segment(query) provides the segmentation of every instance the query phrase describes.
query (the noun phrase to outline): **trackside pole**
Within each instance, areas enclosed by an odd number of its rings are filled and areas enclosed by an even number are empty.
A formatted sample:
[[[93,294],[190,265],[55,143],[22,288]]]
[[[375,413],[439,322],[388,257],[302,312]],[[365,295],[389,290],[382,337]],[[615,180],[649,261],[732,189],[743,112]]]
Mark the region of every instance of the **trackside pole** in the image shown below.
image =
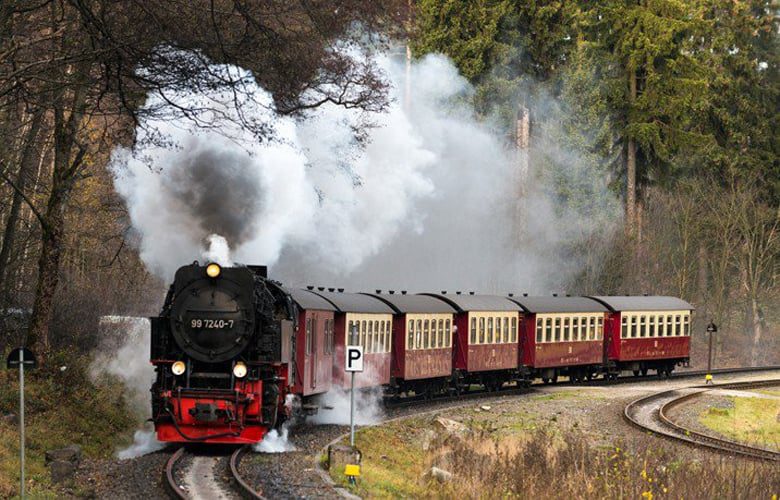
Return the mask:
[[[350,402],[350,444],[353,448],[355,445],[355,438],[354,415],[355,408],[354,401],[354,396],[355,390],[354,385],[355,373],[354,370],[351,374],[351,379]]]
[[[25,427],[24,404],[24,351],[20,349],[19,352],[19,372],[20,394],[20,498],[24,499],[25,495]]]

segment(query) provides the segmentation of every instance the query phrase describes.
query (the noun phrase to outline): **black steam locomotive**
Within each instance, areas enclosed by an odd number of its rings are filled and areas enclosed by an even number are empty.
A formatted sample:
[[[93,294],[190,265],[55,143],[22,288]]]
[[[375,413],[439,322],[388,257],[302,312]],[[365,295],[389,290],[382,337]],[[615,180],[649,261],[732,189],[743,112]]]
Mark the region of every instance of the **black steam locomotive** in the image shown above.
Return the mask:
[[[152,413],[158,439],[162,441],[225,443],[255,443],[286,414],[285,401],[290,355],[294,347],[295,305],[278,283],[268,280],[265,266],[223,267],[215,263],[202,266],[196,262],[178,269],[159,316],[151,318],[151,362],[155,365],[156,379],[152,387]]]

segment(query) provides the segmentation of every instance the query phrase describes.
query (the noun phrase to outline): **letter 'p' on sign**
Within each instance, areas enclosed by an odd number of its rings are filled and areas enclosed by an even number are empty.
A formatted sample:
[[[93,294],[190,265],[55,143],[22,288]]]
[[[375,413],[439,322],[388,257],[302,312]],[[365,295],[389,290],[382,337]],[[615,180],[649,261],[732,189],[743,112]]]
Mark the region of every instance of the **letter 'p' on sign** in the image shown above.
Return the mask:
[[[348,372],[363,372],[363,346],[346,346],[346,354],[345,358],[346,364],[345,370]]]

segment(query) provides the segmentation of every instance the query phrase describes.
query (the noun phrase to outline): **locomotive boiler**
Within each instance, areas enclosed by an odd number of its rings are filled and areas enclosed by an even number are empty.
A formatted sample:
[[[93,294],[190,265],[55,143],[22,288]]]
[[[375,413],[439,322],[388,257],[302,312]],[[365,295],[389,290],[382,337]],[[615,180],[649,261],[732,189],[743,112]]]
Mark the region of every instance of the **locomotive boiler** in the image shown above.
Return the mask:
[[[155,367],[156,379],[152,387],[152,416],[159,441],[223,443],[252,443],[260,441],[268,430],[285,418],[289,409],[284,408],[290,357],[294,344],[295,306],[278,284],[268,279],[265,266],[222,267],[214,262],[203,266],[196,262],[177,270],[160,315],[151,319],[151,362]]]

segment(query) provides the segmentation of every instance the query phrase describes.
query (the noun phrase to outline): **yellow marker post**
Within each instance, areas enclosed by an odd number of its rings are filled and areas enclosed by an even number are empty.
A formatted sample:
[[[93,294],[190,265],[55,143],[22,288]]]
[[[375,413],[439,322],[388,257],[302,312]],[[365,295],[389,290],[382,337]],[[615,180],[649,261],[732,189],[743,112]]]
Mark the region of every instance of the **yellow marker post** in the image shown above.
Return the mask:
[[[360,474],[360,465],[351,464],[347,464],[345,467],[345,474],[348,478],[349,484],[356,485],[356,479]]]
[[[705,376],[705,384],[712,384],[713,382],[713,376],[709,373],[708,372]]]

